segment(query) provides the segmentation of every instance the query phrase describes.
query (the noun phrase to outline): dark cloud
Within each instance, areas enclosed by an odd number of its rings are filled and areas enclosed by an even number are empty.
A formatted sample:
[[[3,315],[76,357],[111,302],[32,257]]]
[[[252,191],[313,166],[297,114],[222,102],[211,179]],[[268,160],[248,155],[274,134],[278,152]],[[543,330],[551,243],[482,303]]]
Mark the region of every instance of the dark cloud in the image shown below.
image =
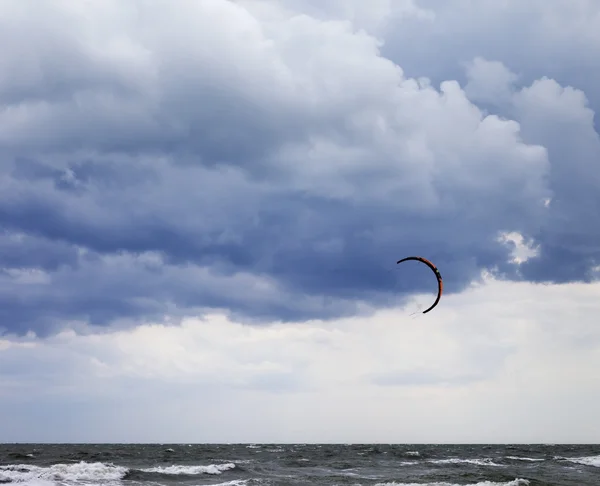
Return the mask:
[[[5,262],[10,262],[12,268],[33,268],[48,271],[54,271],[58,269],[62,266],[76,266],[79,260],[78,250],[70,244],[34,237],[24,234],[16,234],[5,230],[0,233],[0,261]]]
[[[468,80],[463,66],[477,57],[504,62],[516,75],[518,85],[526,86],[543,76],[555,79],[563,85],[571,85],[584,91],[597,109],[600,104],[600,94],[596,81],[600,75],[600,67],[595,60],[600,53],[600,44],[595,34],[598,28],[598,4],[593,0],[582,0],[575,5],[568,0],[535,0],[525,3],[514,0],[499,3],[493,0],[466,2],[459,0],[416,0],[416,4],[421,8],[432,13],[434,18],[408,16],[402,17],[402,29],[391,23],[383,25],[386,42],[382,48],[383,54],[401,65],[410,76],[428,76],[436,83],[449,79]]]
[[[281,14],[276,7],[256,11],[230,2],[186,3],[175,13],[164,3],[131,2],[127,7],[92,5],[97,31],[76,11],[65,5],[46,12],[54,21],[35,31],[37,17],[20,17],[22,7],[9,2],[32,36],[27,57],[17,49],[2,55],[11,75],[0,82],[0,294],[2,327],[12,332],[51,332],[74,320],[102,325],[222,309],[244,320],[298,320],[355,314],[361,301],[376,306],[398,304],[404,296],[432,288],[431,275],[413,265],[400,274],[394,261],[408,254],[423,254],[441,267],[447,293],[459,292],[488,268],[508,278],[521,278],[509,260],[511,248],[497,239],[502,232],[519,231],[540,246],[540,257],[525,264],[520,274],[531,280],[569,281],[584,278],[598,257],[597,236],[588,223],[597,211],[598,184],[586,172],[598,162],[597,132],[580,95],[543,81],[521,90],[509,85],[494,94],[503,97],[495,112],[520,124],[480,111],[455,82],[444,83],[439,91],[422,82],[404,78],[398,66],[378,55],[376,40],[343,24]],[[484,97],[490,79],[470,94]],[[8,40],[19,34],[13,29],[1,34]],[[534,74],[540,79],[546,72],[543,65]]]

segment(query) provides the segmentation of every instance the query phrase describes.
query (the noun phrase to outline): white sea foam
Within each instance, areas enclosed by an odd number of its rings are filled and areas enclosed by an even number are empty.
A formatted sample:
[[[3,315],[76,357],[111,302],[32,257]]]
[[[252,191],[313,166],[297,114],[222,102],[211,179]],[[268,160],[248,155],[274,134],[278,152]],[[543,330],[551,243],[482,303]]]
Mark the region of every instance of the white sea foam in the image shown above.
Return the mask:
[[[476,483],[472,483],[465,485],[461,485],[454,483],[441,482],[429,483],[403,483],[393,482],[379,483],[374,486],[526,486],[530,484],[528,480],[518,478],[514,480],[507,482],[499,482],[485,481]]]
[[[519,456],[506,456],[506,459],[513,460],[525,461],[532,462],[538,462],[545,461],[545,459],[541,458],[517,457]]]
[[[596,467],[600,467],[600,454],[595,456],[573,457],[566,458],[568,457],[557,457],[557,459],[563,459],[573,463],[583,465]]]
[[[116,483],[125,477],[129,470],[127,467],[113,465],[100,462],[90,463],[82,461],[74,464],[57,464],[47,467],[19,464],[0,466],[0,482],[8,482],[26,484],[30,486],[47,486],[51,484],[77,482],[98,482],[104,484]],[[176,465],[165,467],[157,467],[142,469],[140,471],[174,475],[192,475],[205,474],[218,475],[236,467],[232,462],[223,464],[214,464],[198,466],[190,466]]]
[[[221,474],[225,471],[236,468],[235,463],[226,463],[224,464],[214,464],[202,466],[175,465],[164,467],[160,466],[141,469],[141,471],[146,472],[174,475],[188,475],[209,474],[216,475]]]
[[[418,457],[420,456],[420,453],[417,451],[409,451],[405,452],[405,455],[409,456]]]
[[[503,465],[495,463],[491,458],[475,459],[450,458],[448,459],[429,460],[428,462],[436,464],[472,464],[482,466],[488,466],[499,467]]]
[[[97,481],[108,482],[120,480],[124,477],[128,470],[127,468],[110,464],[106,464],[101,462],[89,463],[83,461],[75,464],[56,464],[49,467],[44,467],[20,464],[14,465],[0,466],[0,481],[7,481],[30,484],[48,481],[53,482],[80,481]]]
[[[245,486],[247,485],[249,480],[247,479],[243,480],[241,479],[237,479],[239,480],[234,480],[226,482],[221,483],[217,483],[211,486]]]

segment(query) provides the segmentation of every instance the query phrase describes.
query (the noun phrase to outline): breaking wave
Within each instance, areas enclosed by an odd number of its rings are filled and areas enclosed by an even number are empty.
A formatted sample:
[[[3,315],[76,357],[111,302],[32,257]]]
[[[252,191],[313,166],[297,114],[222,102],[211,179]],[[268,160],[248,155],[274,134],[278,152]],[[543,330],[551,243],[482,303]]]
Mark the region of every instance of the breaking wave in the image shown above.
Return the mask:
[[[600,467],[600,454],[595,456],[573,457],[556,457],[556,459],[560,459],[568,461],[575,464],[590,466],[596,467]]]
[[[517,457],[519,456],[506,456],[506,459],[513,460],[531,462],[541,462],[546,460],[542,458]]]
[[[90,463],[82,461],[75,464],[57,464],[47,467],[36,466],[23,464],[0,466],[0,483],[29,483],[42,481],[61,482],[98,482],[105,483],[134,478],[147,473],[163,475],[199,475],[203,474],[218,475],[237,467],[232,463],[201,465],[174,465],[164,467],[160,466],[148,468],[134,469],[100,462]]]
[[[139,469],[144,472],[174,475],[192,475],[205,474],[218,475],[237,466],[233,463],[227,463],[223,464],[213,464],[205,466],[194,466],[174,465],[166,467],[157,466],[157,467]]]
[[[447,459],[428,460],[428,462],[441,465],[456,464],[471,464],[481,466],[489,466],[498,467],[503,466],[494,462],[491,458],[473,459],[449,458]]]
[[[526,486],[530,484],[529,480],[517,478],[513,480],[508,482],[501,482],[485,481],[476,483],[466,484],[468,485],[453,483],[443,482],[421,483],[405,483],[393,482],[379,483],[374,486]]]

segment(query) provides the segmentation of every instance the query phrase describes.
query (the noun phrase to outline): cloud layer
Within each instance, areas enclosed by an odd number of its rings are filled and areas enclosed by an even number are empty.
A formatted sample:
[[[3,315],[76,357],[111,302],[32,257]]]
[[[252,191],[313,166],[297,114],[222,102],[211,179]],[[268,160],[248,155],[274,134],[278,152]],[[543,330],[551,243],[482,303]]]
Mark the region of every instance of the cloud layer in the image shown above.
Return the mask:
[[[553,7],[567,8],[563,1],[520,3],[471,2],[468,10],[452,11],[453,2],[376,2],[367,10],[361,2],[331,2],[326,10],[318,2],[181,1],[175,10],[168,1],[87,2],[85,7],[65,1],[5,1],[0,8],[1,55],[0,106],[0,324],[7,332],[49,334],[65,326],[122,325],[222,311],[241,321],[293,321],[350,316],[401,303],[403,297],[432,288],[431,275],[412,267],[400,276],[393,262],[408,254],[422,254],[440,266],[448,294],[462,291],[487,268],[509,279],[558,282],[591,281],[600,259],[600,225],[592,224],[600,209],[600,140],[593,121],[600,85],[569,74],[573,52],[583,71],[598,78],[592,54],[600,49],[598,4],[582,1],[567,12],[569,21],[557,33]],[[512,43],[506,49],[492,48],[507,30],[481,32],[482,22],[499,14],[503,23],[517,18],[532,42],[523,44],[528,55],[542,52],[524,74],[523,52]],[[538,254],[519,266],[511,262],[512,248],[499,237],[506,233],[520,233]],[[409,43],[402,35],[424,32]],[[449,57],[434,57],[441,45]],[[468,21],[473,27],[456,36]]]

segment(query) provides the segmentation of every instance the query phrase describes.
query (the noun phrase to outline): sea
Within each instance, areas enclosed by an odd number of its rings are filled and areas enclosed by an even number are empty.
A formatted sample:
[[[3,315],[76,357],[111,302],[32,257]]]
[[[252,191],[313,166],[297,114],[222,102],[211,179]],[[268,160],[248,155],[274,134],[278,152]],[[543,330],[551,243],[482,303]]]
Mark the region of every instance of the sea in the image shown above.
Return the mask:
[[[138,486],[214,485],[225,486],[315,485],[442,486],[470,485],[475,486],[561,486],[600,485],[600,445],[488,445],[300,444],[230,444],[224,445],[188,444],[80,444],[2,444],[0,448],[0,482],[17,486],[85,485]]]

